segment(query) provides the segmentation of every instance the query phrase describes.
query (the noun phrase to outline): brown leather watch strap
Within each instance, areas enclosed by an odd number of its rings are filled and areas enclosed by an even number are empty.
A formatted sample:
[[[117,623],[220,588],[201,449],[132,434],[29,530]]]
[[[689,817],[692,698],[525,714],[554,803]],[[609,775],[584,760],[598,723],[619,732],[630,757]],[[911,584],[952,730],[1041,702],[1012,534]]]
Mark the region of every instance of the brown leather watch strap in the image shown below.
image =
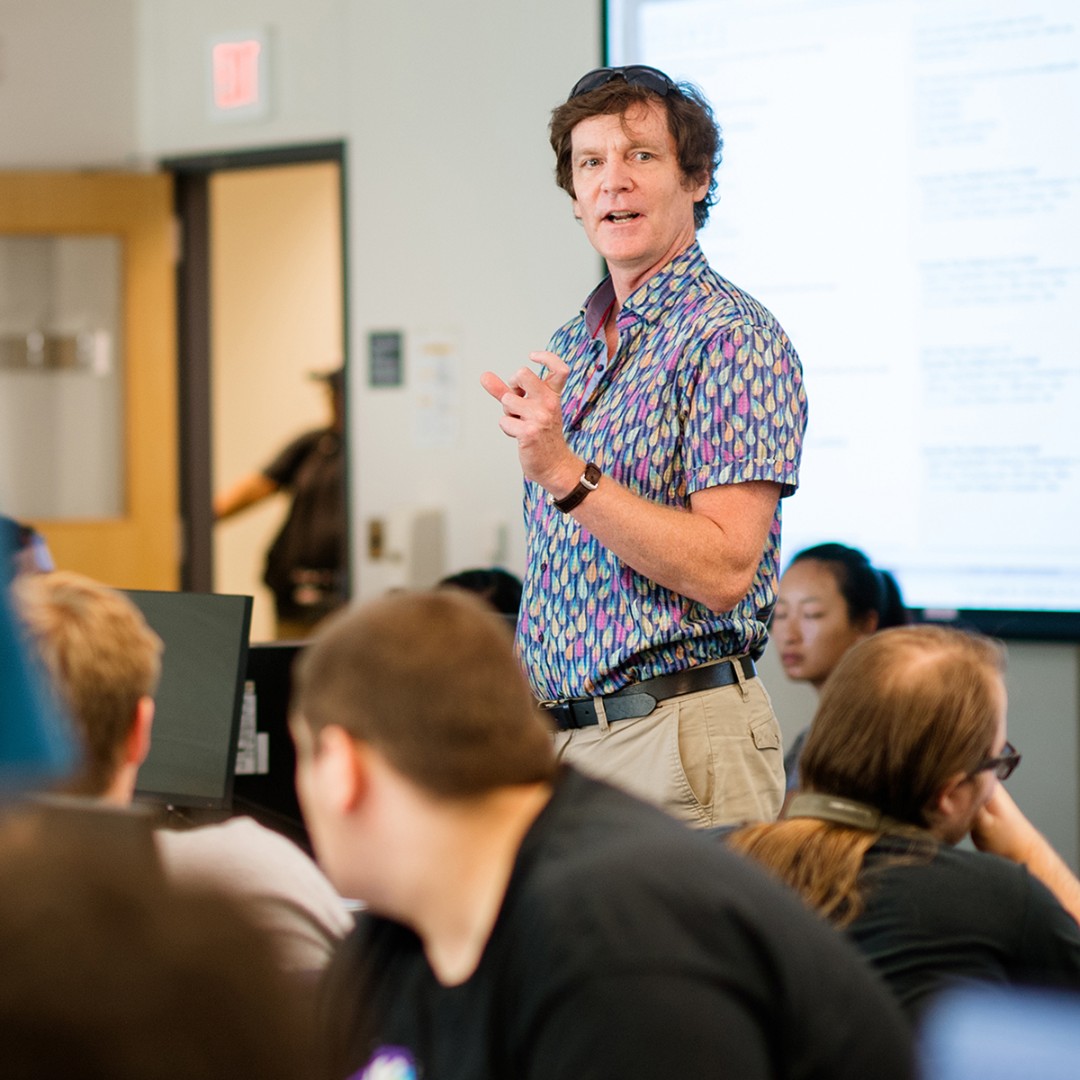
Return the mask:
[[[599,468],[591,462],[586,465],[584,472],[575,488],[562,499],[551,499],[552,503],[561,513],[567,513],[575,508],[585,499],[588,494],[596,489],[602,474]]]

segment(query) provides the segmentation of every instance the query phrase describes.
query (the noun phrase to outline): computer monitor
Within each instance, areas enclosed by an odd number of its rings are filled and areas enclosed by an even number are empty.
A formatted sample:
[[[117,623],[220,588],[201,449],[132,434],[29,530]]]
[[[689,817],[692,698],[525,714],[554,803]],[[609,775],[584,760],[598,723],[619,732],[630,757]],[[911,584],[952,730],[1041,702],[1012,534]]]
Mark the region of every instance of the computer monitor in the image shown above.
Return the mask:
[[[132,600],[164,643],[161,680],[157,693],[150,752],[137,774],[135,800],[178,808],[227,810],[231,807],[233,779],[253,600],[248,596],[127,590],[125,594]]]
[[[288,727],[289,702],[291,697],[293,663],[306,644],[302,642],[252,643],[247,656],[247,683],[240,751],[234,785],[234,809],[283,834],[309,852],[311,848],[298,801],[294,780],[296,761],[294,748]]]

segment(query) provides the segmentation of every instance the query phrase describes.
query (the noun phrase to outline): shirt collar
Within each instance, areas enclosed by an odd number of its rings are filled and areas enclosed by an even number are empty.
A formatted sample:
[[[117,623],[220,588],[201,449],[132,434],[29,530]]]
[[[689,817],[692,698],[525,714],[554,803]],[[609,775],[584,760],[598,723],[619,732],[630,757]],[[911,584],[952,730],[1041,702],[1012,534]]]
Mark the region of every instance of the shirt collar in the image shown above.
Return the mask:
[[[668,306],[665,302],[672,292],[685,290],[688,279],[696,279],[708,269],[708,263],[696,239],[691,245],[638,287],[624,302],[621,311],[633,313],[647,321],[657,321]],[[588,333],[594,338],[601,332],[605,318],[615,298],[611,279],[608,275],[587,297],[581,309]]]

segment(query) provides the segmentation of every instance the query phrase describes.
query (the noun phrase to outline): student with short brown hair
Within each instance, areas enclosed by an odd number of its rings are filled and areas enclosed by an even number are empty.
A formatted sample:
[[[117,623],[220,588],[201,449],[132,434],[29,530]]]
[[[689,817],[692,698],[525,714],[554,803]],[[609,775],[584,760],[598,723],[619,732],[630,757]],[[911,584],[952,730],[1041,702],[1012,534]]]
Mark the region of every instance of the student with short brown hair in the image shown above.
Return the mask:
[[[483,599],[460,590],[438,589],[430,593],[396,593],[338,615],[321,630],[298,666],[291,725],[298,748],[298,792],[316,851],[338,889],[366,900],[368,909],[327,970],[325,1044],[333,1058],[332,1076],[548,1080],[587,1076],[642,1080],[724,1075],[744,1080],[905,1078],[909,1073],[907,1033],[892,1002],[844,942],[754,868],[650,805],[566,766],[557,769],[550,737],[516,660],[505,621]]]

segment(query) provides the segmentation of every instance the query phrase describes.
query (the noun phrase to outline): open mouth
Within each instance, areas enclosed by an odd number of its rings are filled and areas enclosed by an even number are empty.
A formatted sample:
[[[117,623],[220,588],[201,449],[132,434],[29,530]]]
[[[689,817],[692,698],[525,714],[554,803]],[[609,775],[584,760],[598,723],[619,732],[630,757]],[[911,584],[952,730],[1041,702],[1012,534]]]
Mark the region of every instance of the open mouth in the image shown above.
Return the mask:
[[[637,212],[625,211],[614,211],[604,216],[604,220],[614,223],[624,223],[636,219],[641,216]]]

